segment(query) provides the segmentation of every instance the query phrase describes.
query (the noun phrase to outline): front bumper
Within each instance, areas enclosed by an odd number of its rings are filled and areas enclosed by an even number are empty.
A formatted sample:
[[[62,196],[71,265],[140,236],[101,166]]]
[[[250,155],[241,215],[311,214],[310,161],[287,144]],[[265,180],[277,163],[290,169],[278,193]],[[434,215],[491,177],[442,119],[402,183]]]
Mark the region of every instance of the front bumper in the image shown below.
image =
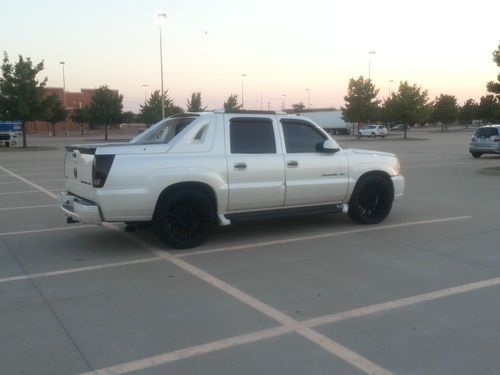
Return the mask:
[[[394,200],[396,200],[402,197],[404,193],[405,183],[404,177],[401,175],[397,175],[399,176],[395,176],[391,177],[394,189]]]
[[[61,192],[58,199],[60,208],[64,211],[65,214],[75,222],[80,222],[88,224],[94,224],[98,225],[102,224],[102,220],[98,205],[91,201],[75,196],[68,192]]]

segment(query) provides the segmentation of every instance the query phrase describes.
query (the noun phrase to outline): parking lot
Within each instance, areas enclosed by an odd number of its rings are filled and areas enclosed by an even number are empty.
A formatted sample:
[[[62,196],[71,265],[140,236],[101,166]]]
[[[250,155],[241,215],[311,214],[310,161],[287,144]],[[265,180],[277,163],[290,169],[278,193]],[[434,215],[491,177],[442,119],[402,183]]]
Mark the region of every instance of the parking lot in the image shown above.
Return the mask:
[[[500,156],[484,156],[476,160],[467,152],[471,131],[443,133],[425,129],[409,133],[410,138],[360,139],[338,136],[337,140],[345,146],[394,152],[399,156],[406,181],[405,196],[394,204],[392,214],[381,224],[369,227],[353,223],[345,214],[253,223],[218,228],[203,246],[187,251],[170,250],[148,228],[127,234],[123,224],[89,225],[68,225],[56,204],[57,193],[64,189],[63,162],[65,144],[91,141],[89,137],[75,138],[30,137],[30,151],[0,149],[0,354],[1,374],[50,374],[109,373],[210,375],[229,374],[499,374],[500,363],[500,175],[480,173],[483,168],[500,166]]]

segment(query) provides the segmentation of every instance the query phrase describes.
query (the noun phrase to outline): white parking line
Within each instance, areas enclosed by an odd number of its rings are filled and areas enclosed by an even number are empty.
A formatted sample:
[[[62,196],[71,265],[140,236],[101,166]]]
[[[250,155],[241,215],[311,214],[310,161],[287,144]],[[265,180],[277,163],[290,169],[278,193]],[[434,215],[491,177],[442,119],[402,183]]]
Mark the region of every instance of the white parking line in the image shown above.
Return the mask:
[[[84,228],[92,227],[95,225],[80,224],[78,225],[74,225],[62,227],[50,228],[41,229],[27,230],[10,232],[6,232],[0,233],[0,236],[4,236],[21,235],[39,233],[58,231],[72,230]]]
[[[39,190],[26,190],[28,191],[23,191],[5,192],[0,192],[0,195],[5,195],[22,194],[41,193],[45,193]],[[54,192],[58,192],[56,191],[51,191]]]
[[[57,195],[39,185],[34,182],[30,181],[7,169],[1,166],[0,165],[0,170],[2,170],[7,173],[26,183],[35,188],[43,192],[51,197],[55,199],[57,199]]]
[[[4,208],[0,208],[0,211],[4,211],[19,210],[28,209],[39,208],[56,207],[59,205],[54,204],[51,204],[47,205],[42,205],[26,206],[12,207]]]
[[[0,279],[0,284],[24,280],[51,277],[76,273],[111,268],[120,267],[144,263],[152,262],[162,260],[160,257],[152,257],[144,258],[136,260],[117,262],[112,263],[89,266],[76,268],[73,268],[55,271],[41,273],[37,273],[18,276],[9,277]]]
[[[456,217],[450,217],[404,223],[387,225],[379,225],[344,231],[325,233],[316,235],[308,236],[295,237],[284,239],[263,242],[219,248],[203,250],[188,251],[177,254],[177,257],[181,258],[185,257],[223,252],[242,250],[251,248],[285,244],[290,243],[324,238],[328,238],[345,235],[383,230],[388,229],[394,229],[422,225],[447,222],[461,220],[471,219],[471,216],[458,216]]]

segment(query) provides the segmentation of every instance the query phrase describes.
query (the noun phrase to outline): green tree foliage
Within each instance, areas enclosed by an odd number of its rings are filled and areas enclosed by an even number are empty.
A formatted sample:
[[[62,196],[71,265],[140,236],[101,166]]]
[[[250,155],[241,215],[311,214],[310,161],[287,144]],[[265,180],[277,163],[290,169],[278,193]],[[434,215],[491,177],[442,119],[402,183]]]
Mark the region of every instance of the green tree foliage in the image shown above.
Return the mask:
[[[122,113],[122,117],[121,122],[127,124],[131,124],[135,122],[137,116],[131,111],[126,111]]]
[[[398,91],[392,93],[390,97],[385,100],[384,107],[385,118],[389,119],[390,122],[396,122],[408,125],[414,125],[423,122],[429,118],[431,113],[431,109],[428,105],[428,92],[415,84],[410,86],[407,81],[400,83]],[[406,138],[406,128],[403,136]]]
[[[91,99],[88,111],[89,118],[92,123],[99,126],[104,126],[105,132],[105,139],[108,140],[108,126],[120,123],[122,118],[123,100],[123,96],[117,94],[104,85],[97,89]]]
[[[431,119],[435,122],[441,122],[442,126],[442,131],[444,132],[448,124],[454,123],[458,118],[459,112],[456,96],[441,94],[434,102],[432,108],[432,115]]]
[[[201,92],[193,92],[191,95],[191,99],[187,99],[187,111],[190,112],[202,112],[206,110],[206,107],[202,107]]]
[[[226,102],[224,102],[224,110],[227,111],[235,111],[241,109],[241,106],[243,105],[238,104],[238,95],[236,94],[231,94],[228,98]]]
[[[10,63],[8,55],[5,51],[1,69],[3,74],[0,80],[0,118],[7,120],[18,120],[22,121],[23,147],[27,147],[25,121],[39,120],[43,118],[44,110],[44,99],[43,90],[48,79],[46,78],[39,82],[36,77],[44,68],[43,61],[34,65],[30,58],[24,59],[20,54],[18,62],[14,64]]]
[[[292,105],[293,110],[295,113],[299,113],[303,111],[306,107],[303,102],[300,102]]]
[[[481,97],[477,113],[478,117],[482,120],[487,123],[495,123],[500,121],[500,103],[494,95],[488,95]]]
[[[487,91],[497,95],[497,99],[500,99],[500,74],[498,74],[497,79],[498,82],[491,81],[487,83]],[[500,42],[498,46],[498,47],[493,53],[493,60],[496,64],[496,65],[500,67]]]
[[[478,118],[477,111],[478,113],[478,108],[479,106],[477,102],[470,98],[470,99],[466,100],[466,101],[462,107],[460,108],[459,119],[462,123],[468,124],[472,124],[473,120]]]
[[[161,112],[162,100],[161,95],[159,90],[155,90],[150,96],[144,105],[140,105],[140,112],[138,116],[139,120],[143,123],[150,125],[156,123],[162,119],[162,110]],[[171,116],[175,114],[184,112],[183,109],[175,105],[174,104],[172,99],[168,97],[166,90],[165,92],[165,116],[167,117]]]
[[[52,94],[44,99],[43,107],[45,111],[42,119],[50,123],[51,124],[52,132],[51,132],[53,136],[56,136],[55,128],[55,124],[62,121],[65,121],[68,116],[68,112],[63,105],[56,94]]]
[[[376,89],[371,80],[361,76],[357,79],[351,78],[349,82],[347,96],[343,97],[346,103],[345,107],[341,108],[343,121],[357,123],[365,123],[375,120],[378,114],[380,101],[376,99],[379,89]]]
[[[83,129],[83,125],[90,122],[89,115],[89,111],[88,107],[77,107],[79,108],[75,108],[73,112],[70,116],[71,119],[75,122],[79,124],[80,124],[81,131],[81,135],[83,135],[84,134]]]

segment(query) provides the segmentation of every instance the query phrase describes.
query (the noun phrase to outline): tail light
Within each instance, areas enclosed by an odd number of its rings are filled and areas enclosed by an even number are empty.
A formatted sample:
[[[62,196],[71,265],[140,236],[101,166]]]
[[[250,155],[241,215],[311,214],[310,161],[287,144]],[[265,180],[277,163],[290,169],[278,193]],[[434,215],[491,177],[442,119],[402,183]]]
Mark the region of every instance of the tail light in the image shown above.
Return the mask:
[[[500,137],[495,137],[494,142],[500,142]]]
[[[93,162],[92,171],[92,186],[98,188],[103,187],[105,183],[112,165],[115,155],[95,155]]]

